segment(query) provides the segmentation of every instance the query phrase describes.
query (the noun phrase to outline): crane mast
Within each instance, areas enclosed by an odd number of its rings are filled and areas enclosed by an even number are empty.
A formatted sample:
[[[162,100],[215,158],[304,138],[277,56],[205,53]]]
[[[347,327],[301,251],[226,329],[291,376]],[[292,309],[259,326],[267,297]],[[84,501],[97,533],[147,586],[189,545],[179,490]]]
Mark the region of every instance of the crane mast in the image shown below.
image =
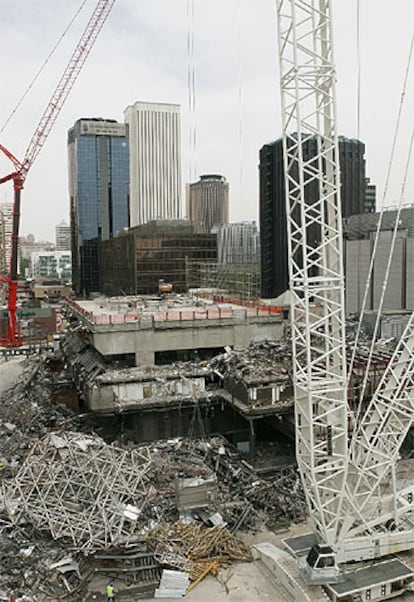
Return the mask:
[[[339,529],[347,475],[347,430],[345,333],[339,162],[335,107],[335,73],[332,56],[330,0],[278,0],[277,4],[285,180],[290,288],[292,296],[291,306],[297,459],[308,503],[318,536],[326,544],[334,546]],[[306,157],[305,144],[310,141],[316,145],[316,153]]]
[[[342,252],[342,228],[340,194],[340,173],[336,118],[335,73],[332,46],[332,19],[331,0],[277,0],[277,8],[284,165],[288,242],[296,433],[296,455],[309,509],[319,544],[314,555],[308,554],[308,576],[322,582],[338,578],[338,563],[371,559],[413,548],[414,542],[414,487],[397,488],[396,465],[400,447],[413,422],[414,410],[414,321],[412,317],[360,422],[352,433],[347,401],[347,374],[345,346],[344,282]],[[310,143],[314,151],[308,152]]]
[[[0,184],[13,179],[14,191],[14,198],[12,220],[12,237],[10,270],[7,278],[0,277],[0,281],[5,282],[8,287],[8,320],[7,333],[5,339],[0,341],[1,345],[9,347],[21,346],[22,342],[16,319],[17,305],[18,248],[20,216],[21,190],[23,189],[26,177],[42,148],[98,36],[116,0],[98,0],[94,10],[70,59],[46,107],[27,147],[23,160],[19,161],[10,151],[0,144],[0,150],[13,163],[14,171],[0,178]]]

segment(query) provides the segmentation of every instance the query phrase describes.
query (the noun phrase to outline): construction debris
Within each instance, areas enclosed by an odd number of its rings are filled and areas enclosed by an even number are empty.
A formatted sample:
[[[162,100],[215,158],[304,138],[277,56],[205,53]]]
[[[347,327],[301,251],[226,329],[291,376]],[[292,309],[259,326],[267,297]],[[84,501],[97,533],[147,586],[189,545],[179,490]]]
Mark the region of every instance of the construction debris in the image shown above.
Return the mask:
[[[232,560],[251,561],[252,557],[249,550],[242,541],[237,538],[225,528],[218,526],[207,528],[198,522],[193,521],[187,524],[180,522],[169,524],[161,522],[150,531],[147,537],[149,547],[153,550],[154,556],[160,564],[172,566],[188,572],[191,580],[197,579],[212,562],[225,563]]]
[[[223,437],[165,440],[142,446],[123,441],[123,445],[106,442],[101,435],[105,433],[90,414],[81,416],[68,408],[53,403],[54,392],[65,377],[49,370],[44,357],[29,358],[18,386],[1,396],[0,434],[2,441],[0,456],[0,476],[2,483],[0,498],[0,565],[5,568],[0,575],[0,595],[30,596],[41,602],[52,599],[76,600],[84,598],[88,584],[95,575],[116,576],[116,581],[153,592],[158,583],[163,568],[185,570],[194,581],[214,563],[222,564],[234,559],[250,559],[250,551],[233,535],[240,530],[258,529],[262,524],[300,519],[303,499],[295,467],[276,478],[276,487],[265,481]],[[172,528],[176,529],[176,548],[165,534]],[[181,512],[191,522],[187,525],[177,522]],[[179,544],[180,533],[184,540]]]
[[[151,461],[146,449],[126,451],[106,444],[99,438],[70,432],[54,433],[36,442],[18,473],[5,493],[4,504],[11,520],[16,523],[24,516],[36,529],[49,531],[54,539],[67,538],[76,549],[89,553],[99,549],[107,549],[113,545],[126,544],[136,541],[138,531],[143,525],[140,518],[149,500],[149,473]]]
[[[154,598],[176,598],[184,596],[190,584],[189,578],[187,573],[179,571],[164,569],[162,575],[159,587],[155,591]]]

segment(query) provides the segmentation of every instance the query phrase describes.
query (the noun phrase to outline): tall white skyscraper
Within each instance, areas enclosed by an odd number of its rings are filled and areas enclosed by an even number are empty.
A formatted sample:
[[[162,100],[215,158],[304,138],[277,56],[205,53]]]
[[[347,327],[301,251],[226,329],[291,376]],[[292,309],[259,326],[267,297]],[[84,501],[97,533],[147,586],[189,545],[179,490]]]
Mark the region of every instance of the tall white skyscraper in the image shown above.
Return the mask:
[[[0,274],[8,275],[10,267],[12,235],[13,215],[13,203],[1,203],[0,206]]]
[[[176,104],[137,102],[125,110],[125,121],[129,127],[130,161],[130,227],[142,224],[155,219],[179,219],[181,215],[181,137],[180,106]]]
[[[59,251],[65,251],[71,249],[71,230],[70,225],[63,221],[55,226],[56,250]]]

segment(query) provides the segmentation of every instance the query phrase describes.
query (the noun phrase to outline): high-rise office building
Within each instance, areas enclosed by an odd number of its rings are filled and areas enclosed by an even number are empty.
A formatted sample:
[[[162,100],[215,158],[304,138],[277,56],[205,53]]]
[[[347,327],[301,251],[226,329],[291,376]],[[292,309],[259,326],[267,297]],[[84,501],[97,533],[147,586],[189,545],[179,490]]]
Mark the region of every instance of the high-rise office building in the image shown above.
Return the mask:
[[[13,203],[1,203],[0,206],[0,274],[9,275],[11,254],[13,210]]]
[[[376,210],[376,185],[371,183],[369,178],[365,178],[365,204],[364,213],[374,213]]]
[[[129,128],[130,160],[130,205],[131,227],[143,224],[155,219],[179,219],[181,215],[181,137],[180,106],[175,104],[141,102],[137,102],[125,110],[125,120]]]
[[[208,174],[200,176],[200,181],[190,184],[187,190],[186,207],[187,213],[187,217],[192,224],[196,233],[210,233],[213,226],[217,224],[227,224],[229,220],[229,185],[224,176],[212,174]]]
[[[56,248],[57,251],[63,251],[70,250],[70,245],[71,233],[70,226],[65,221],[61,221],[55,228]]]
[[[285,188],[283,158],[283,142],[281,138],[261,148],[259,166],[260,188],[259,208],[260,212],[261,272],[261,296],[265,298],[276,298],[289,287],[288,268],[288,250]],[[365,145],[359,140],[339,136],[339,143],[342,213],[343,217],[364,213],[366,208]],[[314,136],[303,143],[303,161],[311,161],[317,154],[317,140]],[[318,198],[317,183],[313,181],[306,185],[305,195],[309,203]],[[313,231],[309,228],[308,235],[316,241],[320,235],[315,224]]]
[[[219,264],[227,265],[229,264],[242,265],[258,263],[260,258],[260,249],[259,234],[256,222],[241,222],[243,223],[219,224],[215,225],[211,231],[217,235],[217,260]]]
[[[128,126],[112,120],[96,119],[79,119],[68,132],[70,208],[71,216],[71,236],[73,287],[77,294],[87,295],[100,289],[99,274],[99,241],[112,238],[125,228],[129,227],[129,163]]]

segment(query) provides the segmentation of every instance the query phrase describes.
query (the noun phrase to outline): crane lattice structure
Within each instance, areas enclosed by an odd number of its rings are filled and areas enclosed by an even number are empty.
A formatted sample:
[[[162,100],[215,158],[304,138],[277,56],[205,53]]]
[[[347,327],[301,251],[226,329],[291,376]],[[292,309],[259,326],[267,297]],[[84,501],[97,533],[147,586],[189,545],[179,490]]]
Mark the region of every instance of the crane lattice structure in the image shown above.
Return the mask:
[[[347,406],[347,385],[345,341],[344,284],[342,253],[342,235],[339,158],[336,125],[335,73],[332,46],[332,19],[331,0],[277,0],[278,33],[284,150],[285,185],[288,222],[289,275],[292,301],[291,314],[294,374],[297,460],[318,541],[333,549],[336,562],[374,558],[414,547],[413,498],[413,487],[397,490],[395,470],[399,449],[412,423],[414,412],[414,324],[411,320],[361,421],[352,432],[352,418]],[[304,159],[303,145],[310,138],[317,139],[317,156]],[[316,198],[306,192],[309,186],[319,189]]]
[[[25,152],[24,158],[21,162],[6,148],[0,144],[0,151],[7,156],[14,166],[14,171],[0,178],[0,184],[13,179],[14,193],[11,253],[10,269],[8,278],[0,278],[4,282],[8,285],[8,322],[6,338],[0,344],[10,347],[20,346],[22,342],[16,320],[17,300],[18,244],[20,216],[21,192],[24,186],[26,177],[42,148],[88,56],[116,0],[99,0],[77,45],[45,109]]]

